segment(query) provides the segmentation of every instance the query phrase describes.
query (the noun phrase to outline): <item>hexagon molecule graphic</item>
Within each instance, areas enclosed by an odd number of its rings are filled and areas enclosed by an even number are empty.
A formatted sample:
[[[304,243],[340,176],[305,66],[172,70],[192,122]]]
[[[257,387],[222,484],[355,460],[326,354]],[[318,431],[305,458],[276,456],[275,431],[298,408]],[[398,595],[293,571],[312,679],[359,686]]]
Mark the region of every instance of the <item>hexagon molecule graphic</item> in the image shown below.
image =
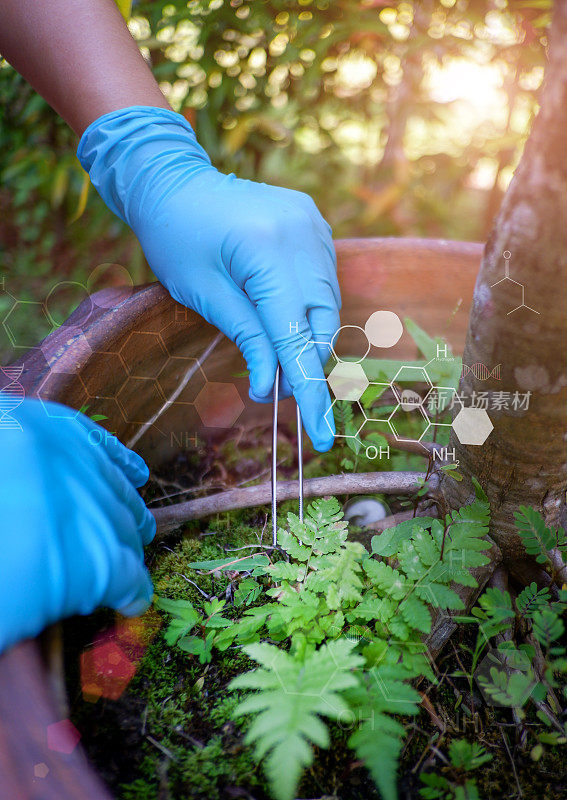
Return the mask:
[[[41,779],[44,779],[49,773],[49,768],[45,762],[41,762],[34,765],[34,777]]]
[[[345,362],[339,362],[332,370],[328,377],[328,382],[335,396],[338,400],[351,401],[358,401],[370,383],[362,367],[359,363]]]
[[[20,349],[27,349],[37,346],[39,340],[44,338],[53,331],[54,327],[47,313],[44,303],[37,301],[31,301],[15,299],[11,307],[2,320],[2,325],[13,348]],[[26,332],[25,321],[33,317],[35,321],[34,329]]]
[[[244,409],[244,405],[236,387],[233,383],[207,382],[196,397],[194,403],[196,409],[204,425],[208,427],[225,428],[232,427]]]
[[[80,658],[80,665],[81,683],[83,694],[88,701],[95,701],[101,697],[115,700],[119,698],[127,687],[136,670],[136,666],[126,655],[120,646],[114,641],[110,639],[106,641],[98,643],[92,648],[83,652]]]
[[[458,413],[454,419],[452,425],[458,438],[460,443],[466,445],[483,445],[493,429],[493,425],[487,413],[484,409],[473,407],[464,407]]]
[[[369,342],[376,347],[387,348],[393,347],[399,340],[403,333],[403,325],[398,316],[394,312],[383,310],[375,311],[368,319],[364,329]]]
[[[69,719],[65,719],[47,726],[47,745],[50,750],[64,754],[68,754],[72,753],[81,738],[81,734]]]

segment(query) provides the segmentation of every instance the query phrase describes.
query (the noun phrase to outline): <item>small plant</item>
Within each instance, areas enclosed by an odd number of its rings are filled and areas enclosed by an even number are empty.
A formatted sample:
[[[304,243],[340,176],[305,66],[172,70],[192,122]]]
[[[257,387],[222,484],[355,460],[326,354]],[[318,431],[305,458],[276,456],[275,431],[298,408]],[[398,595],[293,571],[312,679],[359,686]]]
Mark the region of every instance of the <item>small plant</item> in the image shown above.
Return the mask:
[[[108,416],[101,414],[94,414],[89,416],[89,418],[96,422],[99,422],[108,419]],[[86,415],[89,407],[88,405],[83,405],[78,412]]]
[[[471,743],[464,739],[456,739],[451,742],[448,749],[450,763],[448,769],[450,777],[436,773],[422,773],[419,778],[424,785],[419,791],[420,795],[427,800],[481,800],[479,795],[474,778],[469,777],[468,773],[478,768],[492,759],[491,755],[485,752],[484,748],[476,743]]]
[[[230,689],[247,692],[236,708],[235,717],[252,717],[245,741],[254,745],[256,758],[263,761],[276,800],[292,800],[302,772],[313,760],[313,746],[329,747],[328,719],[353,728],[348,743],[368,769],[385,800],[396,798],[396,768],[405,729],[395,716],[416,714],[421,698],[410,682],[421,675],[435,681],[423,639],[432,629],[432,609],[463,610],[463,605],[452,584],[477,585],[470,568],[487,563],[489,506],[482,498],[440,520],[427,517],[411,519],[372,538],[371,553],[359,543],[347,540],[348,528],[336,499],[315,500],[308,508],[303,522],[289,513],[287,527],[278,531],[279,550],[244,558],[191,563],[196,569],[233,574],[236,587],[231,600],[212,598],[197,609],[187,601],[157,600],[158,607],[173,616],[166,633],[166,641],[208,663],[215,648],[221,651],[238,644],[258,667],[233,679]]]
[[[565,736],[566,730],[556,717],[560,710],[560,704],[555,692],[562,687],[557,677],[567,672],[567,649],[558,642],[565,632],[563,616],[567,608],[567,590],[563,587],[553,598],[548,587],[539,589],[534,581],[514,597],[509,591],[493,587],[486,589],[470,617],[461,617],[461,621],[478,623],[478,632],[475,646],[472,652],[472,665],[470,673],[456,672],[454,676],[468,677],[471,687],[474,676],[489,702],[520,710],[530,699],[536,704],[538,716],[546,726],[555,728],[560,739]],[[551,551],[559,553],[563,561],[567,560],[567,538],[563,528],[549,528],[537,510],[522,506],[515,515],[518,530],[528,554],[534,556],[553,578],[557,575],[558,568]],[[477,670],[483,657],[487,669],[480,674]],[[516,644],[513,637],[516,632],[524,639],[520,645]]]

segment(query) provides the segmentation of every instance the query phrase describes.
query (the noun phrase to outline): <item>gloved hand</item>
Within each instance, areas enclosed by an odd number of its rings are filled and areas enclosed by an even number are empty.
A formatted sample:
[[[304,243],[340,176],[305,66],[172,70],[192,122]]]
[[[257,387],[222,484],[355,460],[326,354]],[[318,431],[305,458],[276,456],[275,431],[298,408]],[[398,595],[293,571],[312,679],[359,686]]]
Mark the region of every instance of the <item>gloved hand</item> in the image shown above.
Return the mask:
[[[109,606],[127,615],[141,614],[152,600],[152,585],[143,561],[143,546],[151,541],[155,532],[155,522],[135,488],[146,483],[149,472],[142,459],[85,416],[63,419],[50,418],[39,401],[27,399],[13,414],[24,430],[0,430],[0,626],[0,652],[21,639],[37,635],[46,625],[70,615],[91,613],[99,605]],[[53,413],[63,407],[52,402]]]
[[[287,381],[282,385],[283,395],[291,389],[302,411],[305,428],[317,450],[329,450],[334,436],[323,416],[331,405],[322,367],[330,355],[328,343],[339,326],[340,297],[336,273],[336,260],[330,229],[311,199],[303,193],[244,180],[218,172],[196,140],[193,129],[181,115],[162,108],[133,107],[106,114],[88,126],[81,139],[77,155],[108,207],[131,226],[142,246],[152,270],[176,300],[193,309],[226,334],[240,348],[250,371],[250,397],[262,401],[270,401],[278,358]],[[309,340],[323,344],[309,345],[297,361],[302,349]]]

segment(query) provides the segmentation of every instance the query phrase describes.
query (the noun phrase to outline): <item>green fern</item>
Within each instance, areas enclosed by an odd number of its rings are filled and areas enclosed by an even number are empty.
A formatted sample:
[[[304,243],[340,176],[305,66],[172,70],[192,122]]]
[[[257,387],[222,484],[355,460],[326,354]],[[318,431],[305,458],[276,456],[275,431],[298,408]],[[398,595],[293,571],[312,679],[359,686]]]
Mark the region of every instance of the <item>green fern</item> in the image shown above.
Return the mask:
[[[516,598],[516,604],[520,614],[529,618],[533,616],[534,612],[543,607],[548,605],[550,598],[550,593],[547,587],[538,590],[536,582],[532,582],[530,585],[525,587]]]
[[[337,432],[341,435],[354,435],[356,432],[356,428],[354,424],[354,414],[352,404],[347,401],[341,400],[337,400],[333,407],[333,413]]]
[[[489,669],[489,677],[480,675],[478,679],[479,684],[485,692],[494,702],[504,706],[519,708],[525,704],[531,695],[535,685],[533,674],[529,670],[525,672],[519,671],[510,672],[494,666]]]
[[[292,800],[302,770],[313,761],[312,743],[323,748],[330,746],[328,730],[321,720],[321,716],[333,719],[349,713],[349,707],[341,693],[356,685],[358,680],[354,670],[362,665],[364,658],[353,653],[355,643],[342,639],[325,644],[301,662],[285,651],[268,644],[253,644],[243,648],[245,652],[262,666],[234,679],[228,688],[255,690],[236,708],[235,717],[253,713],[255,718],[246,735],[246,743],[255,745],[256,758],[263,760],[276,800]]]
[[[531,507],[520,506],[519,511],[515,513],[516,526],[527,553],[535,556],[537,562],[543,564],[551,564],[548,551],[556,547],[560,548],[564,553],[567,548],[566,534],[563,528],[554,529],[547,526],[544,519],[540,513]]]
[[[391,676],[381,680],[378,670],[369,670],[365,683],[347,693],[348,700],[357,718],[363,720],[349,739],[349,745],[368,768],[384,800],[395,800],[397,796],[396,783],[397,764],[405,732],[402,724],[391,716],[392,709],[401,714],[417,714],[421,698],[418,692],[406,683]]]
[[[565,628],[563,621],[559,615],[550,607],[536,610],[533,615],[533,633],[536,638],[544,648],[550,649],[555,641],[561,637],[564,632]]]
[[[397,761],[404,733],[403,725],[391,715],[416,713],[420,697],[410,683],[421,675],[435,681],[422,639],[432,628],[431,608],[462,610],[463,604],[452,584],[477,585],[470,568],[487,562],[488,504],[481,499],[448,517],[445,523],[432,518],[421,518],[403,523],[372,539],[372,554],[359,543],[348,540],[348,527],[336,498],[317,500],[307,508],[304,521],[289,513],[287,526],[278,530],[279,553],[263,554],[239,560],[253,576],[241,578],[234,596],[236,618],[229,618],[224,601],[212,601],[198,612],[160,600],[159,607],[174,617],[166,634],[169,642],[207,662],[214,651],[237,645],[261,666],[233,680],[231,690],[251,690],[238,706],[235,714],[253,717],[247,738],[264,764],[275,798],[285,800],[294,797],[302,770],[313,760],[312,745],[328,747],[329,733],[323,720],[351,714],[354,729],[348,743],[367,766],[385,800],[394,800]],[[234,569],[235,559],[216,562],[194,562],[195,569]]]
[[[492,755],[485,752],[484,748],[475,742],[471,743],[463,739],[452,741],[449,746],[450,771],[454,773],[452,779],[436,773],[421,773],[420,778],[423,785],[419,792],[421,796],[427,800],[481,800],[474,778],[463,777],[463,773],[475,770],[492,759]]]
[[[478,768],[492,759],[492,755],[486,752],[484,747],[475,742],[471,743],[464,739],[452,741],[449,746],[449,753],[451,764],[455,767],[466,771],[470,771]]]

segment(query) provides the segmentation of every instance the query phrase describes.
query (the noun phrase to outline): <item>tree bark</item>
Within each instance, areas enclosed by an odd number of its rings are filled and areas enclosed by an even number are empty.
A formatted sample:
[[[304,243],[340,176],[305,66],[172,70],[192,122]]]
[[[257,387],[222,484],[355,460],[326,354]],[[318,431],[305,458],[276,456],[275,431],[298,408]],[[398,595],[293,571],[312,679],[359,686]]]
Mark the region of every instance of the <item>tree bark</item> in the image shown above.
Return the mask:
[[[500,363],[502,380],[479,381],[470,371],[461,381],[460,390],[468,399],[473,391],[487,391],[492,399],[497,391],[531,393],[528,409],[488,411],[495,428],[483,446],[462,446],[452,434],[463,474],[476,476],[489,496],[492,509],[492,535],[507,560],[514,560],[524,552],[514,526],[514,513],[520,504],[531,505],[541,511],[549,525],[566,524],[567,454],[567,3],[556,2],[548,63],[540,111],[488,241],[475,288],[463,363],[470,366],[482,361],[490,370]],[[460,484],[446,479],[442,487],[450,507],[457,507],[468,501],[472,493],[468,480]],[[509,251],[509,280],[500,281],[505,275],[505,251]],[[512,310],[523,301],[527,307]]]

